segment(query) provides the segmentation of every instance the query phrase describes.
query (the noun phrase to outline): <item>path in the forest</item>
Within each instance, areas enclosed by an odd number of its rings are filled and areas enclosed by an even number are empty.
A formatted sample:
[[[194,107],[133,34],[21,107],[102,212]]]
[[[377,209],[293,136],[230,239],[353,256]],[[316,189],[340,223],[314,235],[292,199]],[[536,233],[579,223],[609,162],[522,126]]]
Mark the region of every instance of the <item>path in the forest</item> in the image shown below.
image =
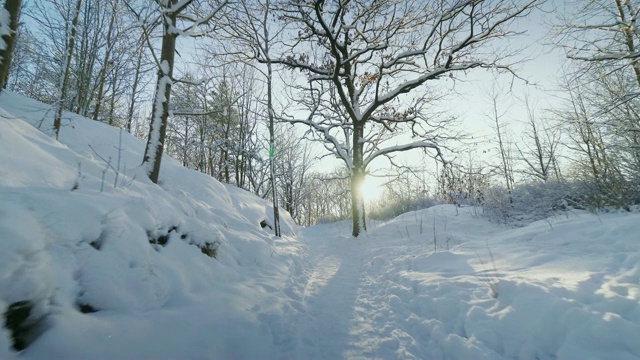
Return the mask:
[[[379,228],[371,223],[369,234],[355,239],[349,236],[350,229],[348,222],[320,225],[301,230],[298,238],[304,246],[305,254],[293,270],[291,278],[283,292],[289,300],[280,317],[267,319],[275,342],[283,359],[339,359],[347,358],[414,359],[446,357],[447,343],[453,341],[461,344],[467,341],[464,332],[464,316],[475,291],[488,292],[487,288],[468,264],[469,256],[443,251],[462,242],[446,229],[447,219],[438,218],[441,242],[438,253],[433,253],[433,229],[426,227],[427,215],[423,218],[407,219],[400,223],[388,223]]]
[[[292,347],[284,358],[344,359],[347,353],[358,353],[359,349],[353,345],[357,342],[351,329],[362,315],[358,310],[359,299],[362,295],[363,254],[361,241],[350,238],[335,236],[336,232],[322,226],[306,230],[302,235],[306,246],[306,255],[292,277],[289,285],[284,292],[290,299],[291,306],[286,317],[289,323],[287,331],[292,342]]]

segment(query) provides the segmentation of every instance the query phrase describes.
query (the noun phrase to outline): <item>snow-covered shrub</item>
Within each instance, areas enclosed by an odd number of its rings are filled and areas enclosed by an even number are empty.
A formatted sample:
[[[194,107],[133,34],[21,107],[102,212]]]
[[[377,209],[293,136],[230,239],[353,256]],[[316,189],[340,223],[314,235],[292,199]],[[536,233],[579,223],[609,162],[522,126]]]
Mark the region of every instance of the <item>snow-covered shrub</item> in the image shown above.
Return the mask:
[[[425,209],[441,203],[425,194],[417,194],[416,196],[409,198],[394,197],[384,196],[383,199],[375,204],[370,205],[368,215],[369,218],[377,220],[389,220],[407,212]]]
[[[604,187],[599,185],[595,182],[583,179],[570,181],[529,182],[517,185],[510,194],[504,187],[494,186],[486,190],[483,206],[483,215],[493,222],[520,226],[551,216],[558,211],[564,211],[574,209],[583,209],[594,211],[610,208],[629,210],[631,205],[640,203],[639,186],[630,182],[625,183],[617,182]]]
[[[531,222],[549,217],[556,211],[565,210],[572,208],[582,208],[582,195],[578,194],[574,186],[567,182],[550,181],[548,182],[531,182],[517,185],[510,194],[505,187],[494,186],[488,189],[483,204],[483,214],[492,221],[504,224],[519,225],[525,225]]]
[[[527,183],[517,186],[512,193],[513,205],[513,212],[523,220],[529,219],[533,221],[545,218],[551,215],[555,210],[565,210],[570,207],[567,200],[570,196],[571,192],[571,187],[568,183],[562,182],[550,181],[545,183],[541,182],[537,182]]]
[[[316,222],[318,224],[324,224],[337,222],[350,219],[348,218],[350,217],[346,215],[342,216],[339,216],[331,214],[330,215],[326,215],[318,218]]]
[[[510,216],[510,211],[511,205],[510,200],[510,195],[505,187],[498,186],[489,187],[485,192],[482,204],[483,210],[483,215],[491,221],[494,222],[503,224],[507,223]]]
[[[572,202],[569,204],[574,207],[587,209],[593,211],[609,208],[622,209],[628,211],[632,205],[640,203],[640,186],[634,180],[630,180],[619,179],[615,181],[596,181],[592,179],[581,179],[572,182],[572,189],[570,198]]]

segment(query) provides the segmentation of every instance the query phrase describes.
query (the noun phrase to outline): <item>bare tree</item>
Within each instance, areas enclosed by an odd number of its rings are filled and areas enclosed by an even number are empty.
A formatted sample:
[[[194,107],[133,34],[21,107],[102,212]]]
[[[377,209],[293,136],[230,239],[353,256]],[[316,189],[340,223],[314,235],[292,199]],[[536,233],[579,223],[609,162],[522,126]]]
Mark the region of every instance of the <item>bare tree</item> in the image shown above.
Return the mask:
[[[77,27],[82,0],[77,0],[75,10],[72,17],[70,25],[70,31],[66,42],[67,46],[63,63],[62,74],[60,79],[60,83],[58,91],[58,98],[56,104],[56,110],[53,125],[54,134],[57,140],[61,126],[61,121],[62,113],[67,92],[68,78],[69,80],[71,65],[71,61],[74,50],[77,31]]]
[[[508,109],[501,109],[499,104],[504,102],[500,97],[499,92],[495,88],[490,91],[491,109],[492,113],[488,116],[493,123],[498,142],[498,150],[500,157],[499,171],[503,178],[505,183],[510,202],[512,202],[512,194],[514,187],[513,164],[512,150],[510,142],[508,140],[508,135],[506,129],[506,124],[503,120],[504,116],[507,115]]]
[[[125,126],[126,132],[132,133],[132,129],[134,117],[134,113],[138,103],[138,98],[139,94],[138,89],[140,82],[146,71],[143,68],[145,34],[141,33],[140,37],[133,47],[135,49],[133,57],[135,59],[133,65],[133,77],[131,80],[131,88]]]
[[[337,169],[328,174],[324,173],[310,173],[307,178],[304,185],[304,197],[300,207],[299,218],[299,224],[306,226],[328,221],[334,221],[348,219],[350,216],[350,201],[349,178],[347,173],[342,169]]]
[[[157,2],[157,17],[149,23],[152,24],[161,23],[163,31],[162,36],[162,43],[159,57],[154,53],[149,32],[152,28],[145,28],[146,40],[153,54],[157,67],[158,75],[154,98],[148,137],[142,164],[146,169],[147,174],[152,182],[157,183],[158,181],[169,113],[169,105],[172,85],[175,80],[173,76],[175,54],[176,50],[176,39],[180,36],[201,36],[208,31],[212,31],[211,21],[220,11],[228,0],[224,0],[207,9],[203,9],[201,2],[194,0],[169,0]],[[140,18],[142,18],[132,5],[128,4],[129,8]],[[186,24],[181,28],[179,24]]]
[[[636,184],[636,191],[640,191],[640,114],[638,110],[640,105],[640,99],[637,95],[639,89],[635,86],[632,72],[619,72],[609,73],[606,68],[588,76],[593,79],[590,84],[589,98],[596,110],[593,115],[601,123],[609,138],[607,145],[623,173]]]
[[[583,78],[583,83],[589,83],[595,80],[600,83],[602,92],[596,92],[596,95],[603,95],[600,101],[603,113],[616,113],[622,121],[617,125],[622,127],[621,132],[640,133],[640,122],[635,114],[629,115],[629,105],[634,108],[633,101],[640,96],[640,30],[638,26],[638,15],[640,15],[640,2],[636,0],[590,0],[574,4],[573,9],[558,17],[560,22],[556,27],[556,43],[565,50],[567,57],[575,61],[573,67],[578,69],[573,75],[577,78]],[[619,113],[627,113],[622,117]]]
[[[67,72],[65,93],[61,109],[75,112],[83,116],[100,115],[101,120],[109,117],[109,124],[119,124],[114,118],[120,114],[121,97],[125,93],[123,84],[129,83],[131,70],[128,59],[132,57],[134,46],[130,46],[130,37],[135,39],[138,34],[137,28],[132,28],[132,20],[127,13],[122,11],[122,1],[116,4],[116,0],[83,0],[80,4],[75,0],[50,0],[32,2],[25,10],[25,15],[31,19],[18,35],[21,37],[18,47],[19,63],[12,67],[13,76],[21,78],[14,80],[11,85],[13,90],[47,103],[55,104],[58,99],[62,75]],[[69,40],[74,32],[74,46],[69,58]],[[65,66],[68,59],[69,70]]]
[[[640,9],[640,5],[637,0],[587,0],[568,5],[569,11],[558,12],[560,22],[556,27],[556,40],[559,46],[565,49],[568,58],[583,61],[590,67],[605,63],[619,69],[631,68],[636,78],[636,82],[640,85],[640,64],[637,60],[640,56],[640,33],[637,22]]]
[[[508,54],[494,49],[482,51],[492,40],[510,35],[508,24],[519,17],[526,16],[539,1],[533,0],[520,2],[508,1],[451,1],[441,0],[423,1],[401,0],[355,1],[341,0],[284,1],[280,9],[280,16],[295,27],[290,45],[283,48],[276,62],[302,71],[307,75],[309,94],[306,98],[313,103],[311,115],[304,119],[293,117],[288,121],[302,124],[319,133],[349,170],[351,181],[353,236],[359,236],[366,228],[363,200],[358,190],[364,179],[368,165],[377,158],[391,158],[393,153],[420,148],[434,150],[439,155],[440,148],[429,132],[431,128],[423,108],[429,99],[423,85],[445,76],[475,68],[510,69],[503,61]],[[403,131],[412,135],[414,141],[403,144],[394,143],[389,135]],[[346,144],[336,138],[335,132],[348,132],[350,142]],[[338,113],[328,116],[332,96],[339,106]],[[376,132],[369,132],[375,126]]]
[[[275,137],[279,139],[279,150],[276,157],[276,171],[279,181],[280,192],[284,209],[288,212],[299,225],[302,220],[302,205],[308,193],[308,188],[305,183],[309,180],[309,176],[310,170],[313,165],[310,143],[301,138],[288,124],[284,124],[278,129],[276,129]]]
[[[587,89],[581,85],[572,85],[571,81],[565,79],[565,90],[568,96],[568,109],[557,113],[560,120],[569,127],[567,133],[571,142],[565,145],[576,155],[574,172],[586,183],[588,199],[592,206],[598,207],[607,206],[615,206],[624,208],[628,210],[628,202],[630,198],[624,193],[629,190],[625,185],[626,180],[609,146],[610,141],[606,127],[603,123],[598,121],[593,106],[590,102]]]
[[[559,23],[556,27],[556,43],[564,48],[568,58],[572,60],[572,68],[571,81],[565,81],[564,87],[574,104],[582,104],[578,107],[587,121],[582,121],[580,130],[570,135],[575,138],[578,134],[582,140],[580,148],[584,151],[588,150],[587,158],[593,159],[591,175],[596,184],[609,192],[614,187],[618,193],[628,192],[635,187],[636,199],[640,199],[640,188],[636,185],[640,175],[640,117],[636,109],[640,100],[640,33],[637,22],[640,11],[640,3],[636,0],[590,0],[572,4],[564,16],[560,15]],[[584,140],[592,135],[597,141],[591,141],[587,147]],[[615,180],[615,186],[608,183]]]
[[[557,159],[557,154],[561,139],[561,132],[559,127],[552,127],[545,122],[540,120],[535,113],[536,109],[528,97],[525,100],[527,112],[527,122],[528,128],[522,136],[523,145],[516,144],[517,150],[526,166],[523,172],[528,175],[546,182],[554,175],[556,180],[560,180],[561,177]]]
[[[480,205],[484,203],[486,193],[489,188],[490,177],[495,174],[496,169],[483,165],[482,162],[474,158],[470,151],[466,163],[459,161],[448,163],[441,167],[436,175],[437,186],[436,193],[440,201],[452,204],[459,206],[463,204]]]
[[[406,170],[408,169],[397,169],[396,174],[385,182],[383,186],[383,194],[379,200],[368,203],[368,213],[370,217],[379,220],[387,220],[404,213],[429,207],[435,204],[435,199],[432,197],[436,194],[435,188],[430,187],[434,184],[427,178],[430,177],[424,169]]]
[[[118,14],[117,4],[113,2],[110,2],[111,12],[109,19],[109,23],[107,28],[105,49],[99,74],[98,82],[98,86],[96,98],[96,103],[92,117],[94,120],[98,120],[103,100],[104,90],[106,79],[106,74],[113,66],[111,57],[111,53],[114,47],[114,40],[113,42],[116,19]]]
[[[258,60],[264,67],[256,67],[261,73],[265,82],[266,97],[265,101],[269,139],[269,169],[274,219],[274,231],[276,236],[280,236],[280,219],[278,205],[278,189],[276,171],[276,158],[277,148],[274,125],[276,119],[274,107],[274,73],[272,57],[272,48],[281,36],[284,30],[281,24],[275,23],[273,16],[273,5],[271,0],[241,0],[236,3],[233,12],[229,12],[224,27],[228,39],[236,45],[236,49],[228,50],[233,54],[235,59],[247,62]]]

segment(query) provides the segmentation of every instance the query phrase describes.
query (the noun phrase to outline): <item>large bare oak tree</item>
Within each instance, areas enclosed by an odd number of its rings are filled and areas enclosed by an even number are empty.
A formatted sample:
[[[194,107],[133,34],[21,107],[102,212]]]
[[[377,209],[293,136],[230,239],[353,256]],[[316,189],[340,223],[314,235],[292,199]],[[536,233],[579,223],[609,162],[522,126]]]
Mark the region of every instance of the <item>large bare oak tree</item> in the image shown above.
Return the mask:
[[[353,230],[352,235],[356,237],[366,230],[364,203],[359,190],[369,166],[374,159],[385,157],[391,159],[393,153],[415,149],[430,149],[440,156],[440,146],[431,136],[429,120],[424,111],[429,98],[429,90],[425,85],[437,79],[476,68],[485,68],[510,70],[507,61],[511,50],[491,47],[490,42],[515,34],[509,30],[509,24],[518,18],[528,15],[540,1],[485,0],[288,0],[280,2],[279,16],[295,29],[287,46],[282,46],[278,57],[274,56],[271,61],[300,71],[306,75],[306,85],[309,116],[304,117],[291,113],[290,122],[303,124],[323,138],[327,147],[346,164],[350,174]],[[398,145],[389,134],[400,132],[411,133],[412,140]]]

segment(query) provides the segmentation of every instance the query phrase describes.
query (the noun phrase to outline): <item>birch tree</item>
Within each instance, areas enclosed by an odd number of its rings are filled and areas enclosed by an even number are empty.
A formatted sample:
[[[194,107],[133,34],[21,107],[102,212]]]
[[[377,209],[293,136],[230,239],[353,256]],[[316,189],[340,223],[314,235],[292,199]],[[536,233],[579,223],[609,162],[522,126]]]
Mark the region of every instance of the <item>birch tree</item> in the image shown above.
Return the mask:
[[[356,237],[366,230],[364,202],[358,190],[363,182],[368,166],[376,159],[385,158],[392,162],[394,153],[418,149],[431,149],[435,157],[440,155],[440,146],[434,138],[425,107],[431,99],[426,85],[446,76],[454,77],[474,68],[509,70],[508,58],[509,50],[503,51],[490,47],[493,40],[512,35],[507,25],[518,18],[528,15],[537,4],[537,0],[517,1],[504,0],[490,1],[468,0],[463,1],[437,0],[418,1],[414,0],[292,0],[282,2],[278,15],[294,28],[289,45],[283,48],[274,62],[301,71],[306,77],[307,100],[311,103],[309,116],[301,118],[291,112],[288,121],[304,125],[323,138],[327,147],[346,164],[350,177],[351,189],[352,235]],[[410,135],[411,141],[399,144],[392,135],[403,132]],[[332,98],[339,107],[338,112],[330,114]],[[345,137],[337,138],[338,133],[349,135]]]

